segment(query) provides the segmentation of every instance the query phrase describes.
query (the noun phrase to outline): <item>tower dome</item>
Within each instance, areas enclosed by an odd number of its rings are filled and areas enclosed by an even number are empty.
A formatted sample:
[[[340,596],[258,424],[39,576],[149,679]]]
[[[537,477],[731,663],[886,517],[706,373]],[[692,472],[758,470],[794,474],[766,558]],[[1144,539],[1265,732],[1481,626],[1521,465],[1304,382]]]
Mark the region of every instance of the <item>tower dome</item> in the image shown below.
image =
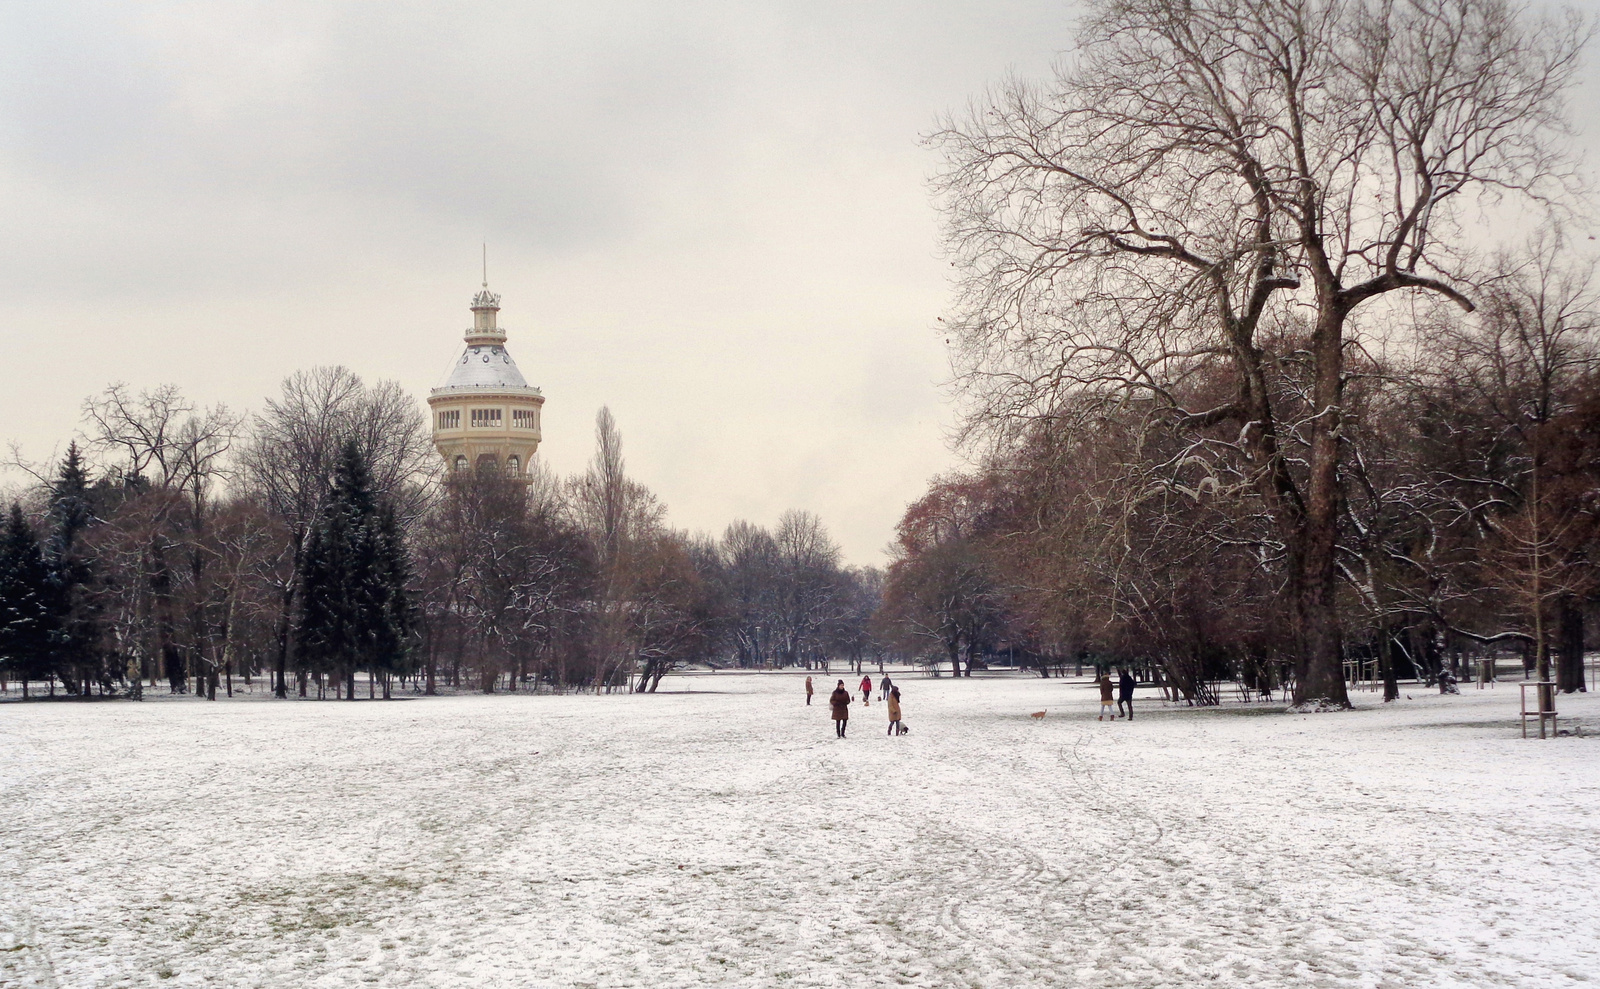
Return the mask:
[[[473,326],[464,333],[465,347],[440,386],[432,390],[427,401],[432,412],[434,444],[450,469],[460,471],[489,467],[504,470],[508,476],[526,480],[528,465],[541,440],[540,421],[544,399],[539,389],[529,385],[506,348],[506,332],[497,325],[501,296],[489,290],[486,281],[472,299]]]

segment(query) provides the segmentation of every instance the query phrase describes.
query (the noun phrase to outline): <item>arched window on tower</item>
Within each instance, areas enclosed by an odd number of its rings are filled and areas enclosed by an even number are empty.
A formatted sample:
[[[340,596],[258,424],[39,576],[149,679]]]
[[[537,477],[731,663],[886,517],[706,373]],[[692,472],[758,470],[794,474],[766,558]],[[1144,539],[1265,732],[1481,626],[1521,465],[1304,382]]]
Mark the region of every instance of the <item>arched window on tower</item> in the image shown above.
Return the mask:
[[[454,461],[454,469],[458,472],[465,472],[468,468],[468,460],[466,456],[462,455],[457,455]]]
[[[510,455],[507,460],[507,476],[514,478],[520,476],[520,458],[516,455]]]
[[[477,468],[480,472],[485,471],[492,471],[498,467],[498,459],[495,454],[490,453],[480,454],[477,460]]]

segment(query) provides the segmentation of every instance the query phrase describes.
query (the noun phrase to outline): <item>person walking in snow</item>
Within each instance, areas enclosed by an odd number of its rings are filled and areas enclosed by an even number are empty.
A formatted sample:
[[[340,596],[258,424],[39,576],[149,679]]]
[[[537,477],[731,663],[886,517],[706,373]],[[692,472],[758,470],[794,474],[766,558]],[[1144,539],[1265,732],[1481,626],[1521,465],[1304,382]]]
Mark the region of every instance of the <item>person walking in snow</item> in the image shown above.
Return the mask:
[[[1117,708],[1119,715],[1123,714],[1125,704],[1126,708],[1125,718],[1132,720],[1132,703],[1136,682],[1127,668],[1122,668],[1118,683],[1118,691]]]
[[[870,696],[872,689],[872,683],[870,675],[863,675],[860,685],[860,689],[863,695],[863,700],[864,706],[868,706],[870,702]]]
[[[886,676],[882,676],[880,682],[880,700],[887,700],[890,694],[892,687],[891,679]]]
[[[836,735],[840,738],[846,737],[846,729],[848,718],[848,707],[852,700],[850,693],[846,688],[844,681],[840,679],[836,688],[830,696],[830,702],[832,717],[836,724]]]
[[[1100,713],[1096,721],[1103,721],[1108,714],[1112,720],[1116,719],[1113,703],[1114,685],[1108,673],[1101,673],[1096,682],[1100,692]]]
[[[811,706],[814,690],[812,676],[807,675],[805,682],[806,705]]]
[[[894,735],[903,734],[903,728],[901,724],[901,715],[900,692],[897,688],[892,688],[888,698],[888,712],[889,722],[888,735]]]

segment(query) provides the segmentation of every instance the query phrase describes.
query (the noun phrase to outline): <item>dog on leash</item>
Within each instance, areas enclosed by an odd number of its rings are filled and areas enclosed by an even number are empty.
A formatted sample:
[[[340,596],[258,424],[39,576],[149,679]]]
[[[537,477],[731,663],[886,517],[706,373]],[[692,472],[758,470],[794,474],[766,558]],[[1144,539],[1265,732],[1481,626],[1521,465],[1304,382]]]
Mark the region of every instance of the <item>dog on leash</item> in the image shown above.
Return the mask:
[[[1029,715],[1032,718],[1036,720],[1040,720],[1044,719],[1047,713],[1047,710],[1042,710],[1040,711],[1034,712]]]
[[[903,721],[898,723],[896,735],[900,735],[909,734],[909,729],[908,727]]]

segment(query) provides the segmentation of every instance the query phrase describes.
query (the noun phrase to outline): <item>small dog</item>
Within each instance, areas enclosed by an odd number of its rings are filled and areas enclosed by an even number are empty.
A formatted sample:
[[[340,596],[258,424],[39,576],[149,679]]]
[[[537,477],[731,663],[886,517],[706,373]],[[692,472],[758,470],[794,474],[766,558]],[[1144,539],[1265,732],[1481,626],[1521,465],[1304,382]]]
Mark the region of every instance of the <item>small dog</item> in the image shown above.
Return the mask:
[[[1036,720],[1042,720],[1047,715],[1047,710],[1043,710],[1034,712],[1029,715],[1032,718]]]
[[[904,722],[900,722],[898,725],[897,735],[909,734],[909,729]]]

